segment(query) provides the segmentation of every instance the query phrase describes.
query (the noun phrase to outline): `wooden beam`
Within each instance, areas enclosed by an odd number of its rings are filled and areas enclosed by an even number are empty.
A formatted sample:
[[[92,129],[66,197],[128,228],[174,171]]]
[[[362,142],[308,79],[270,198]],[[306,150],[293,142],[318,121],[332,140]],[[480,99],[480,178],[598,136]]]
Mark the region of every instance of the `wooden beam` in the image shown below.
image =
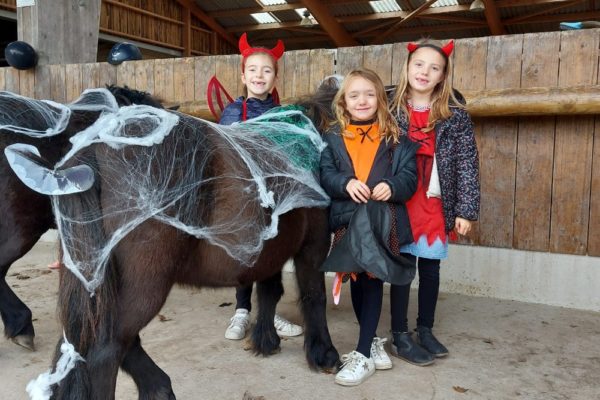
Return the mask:
[[[506,21],[508,23],[515,23],[528,20],[539,15],[547,14],[576,4],[586,0],[573,0],[550,8],[541,10],[531,13],[512,18]]]
[[[461,91],[467,102],[467,109],[473,117],[483,117],[549,115],[595,115],[600,114],[600,85],[588,85],[586,86],[534,88],[501,89],[499,90]],[[179,111],[202,118],[212,120],[213,118],[209,111],[205,100],[181,103]],[[282,99],[282,104],[290,104],[294,99]],[[167,107],[176,104],[166,104]]]
[[[438,0],[427,0],[427,1],[409,14],[409,15],[397,22],[380,35],[376,37],[372,40],[370,44],[379,44],[383,43],[388,36],[395,32],[399,29],[401,25],[409,21],[414,18]]]
[[[502,22],[497,8],[493,0],[483,0],[485,7],[484,14],[489,27],[490,31],[493,35],[502,35],[507,33]]]
[[[185,7],[189,8],[191,12],[196,18],[204,23],[217,33],[221,37],[232,45],[236,47],[238,46],[238,39],[228,32],[219,24],[213,18],[209,16],[201,9],[197,5],[193,0],[176,0],[178,4],[185,8]]]
[[[323,30],[327,32],[337,47],[342,47],[357,46],[359,44],[344,28],[332,15],[325,6],[318,0],[301,0],[302,3],[319,23]]]

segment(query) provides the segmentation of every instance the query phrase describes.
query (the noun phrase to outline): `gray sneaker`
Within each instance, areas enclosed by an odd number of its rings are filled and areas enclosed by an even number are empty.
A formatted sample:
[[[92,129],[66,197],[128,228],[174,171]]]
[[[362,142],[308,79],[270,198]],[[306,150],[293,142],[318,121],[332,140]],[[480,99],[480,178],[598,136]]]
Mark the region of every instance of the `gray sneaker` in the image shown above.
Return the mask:
[[[371,347],[371,357],[377,370],[384,370],[392,368],[392,362],[386,352],[383,345],[387,342],[387,338],[374,337]]]
[[[247,330],[250,325],[250,312],[246,309],[241,308],[236,310],[234,316],[230,319],[230,324],[226,330],[225,334],[225,338],[233,340],[240,340],[244,338]]]
[[[274,321],[274,325],[276,329],[277,333],[280,337],[291,337],[300,335],[304,332],[302,327],[291,322],[287,320],[276,314],[275,313]]]

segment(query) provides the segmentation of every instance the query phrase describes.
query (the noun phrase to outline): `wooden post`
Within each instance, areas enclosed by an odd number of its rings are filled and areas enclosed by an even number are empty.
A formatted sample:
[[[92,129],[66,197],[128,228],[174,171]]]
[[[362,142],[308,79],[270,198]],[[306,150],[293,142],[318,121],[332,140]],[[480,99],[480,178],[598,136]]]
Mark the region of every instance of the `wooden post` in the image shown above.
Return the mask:
[[[17,9],[18,39],[25,41],[32,45],[38,54],[40,65],[47,64],[85,63],[96,62],[99,30],[100,6],[101,0],[61,0],[45,1],[37,0],[26,2],[35,4],[23,6],[23,0],[17,0]]]

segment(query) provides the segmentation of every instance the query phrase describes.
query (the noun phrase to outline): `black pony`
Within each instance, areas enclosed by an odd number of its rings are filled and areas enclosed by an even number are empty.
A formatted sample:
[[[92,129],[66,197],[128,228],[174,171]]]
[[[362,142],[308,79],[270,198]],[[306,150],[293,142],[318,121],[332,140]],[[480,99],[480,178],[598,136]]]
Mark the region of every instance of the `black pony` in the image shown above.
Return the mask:
[[[53,164],[59,160],[71,147],[70,137],[90,124],[98,118],[99,112],[73,111],[68,125],[64,133],[46,137],[36,138],[6,130],[0,130],[0,216],[0,289],[0,312],[5,328],[5,336],[21,346],[33,350],[35,337],[31,311],[16,295],[8,285],[5,279],[10,266],[28,252],[44,233],[55,226],[50,199],[27,188],[13,173],[4,156],[4,148],[15,143],[26,143],[38,148],[42,158]],[[162,108],[161,104],[147,93],[111,85],[108,89],[115,97],[119,106],[141,104]],[[0,120],[3,113],[22,112],[30,119],[29,125],[42,130],[46,128],[43,119],[24,109],[14,109],[15,104],[8,105],[8,101],[0,97]]]
[[[53,387],[53,399],[114,399],[117,373],[120,367],[133,378],[138,388],[140,400],[171,400],[175,398],[168,375],[156,365],[142,347],[139,333],[159,312],[174,284],[217,287],[246,285],[256,280],[259,312],[251,340],[255,353],[267,355],[279,349],[280,341],[273,324],[276,305],[283,293],[280,270],[290,257],[294,262],[305,326],[304,346],[309,367],[316,369],[334,370],[339,362],[339,354],[331,342],[326,319],[326,296],[324,274],[318,270],[329,250],[327,210],[322,208],[296,208],[280,216],[277,236],[266,241],[251,268],[242,265],[223,248],[185,233],[157,219],[146,219],[125,235],[111,251],[102,276],[102,283],[96,287],[92,296],[76,275],[63,268],[59,292],[59,314],[66,338],[86,361],[79,361],[60,383]],[[94,144],[78,152],[73,162],[66,162],[64,169],[78,164],[89,165],[95,174],[95,182],[91,189],[80,193],[61,196],[55,204],[61,215],[83,215],[98,213],[80,232],[77,227],[67,234],[77,239],[69,243],[68,251],[85,255],[93,252],[94,244],[104,242],[119,229],[120,219],[133,204],[142,204],[139,199],[125,195],[127,182],[119,180],[146,149],[136,145],[122,153],[104,144]],[[203,178],[247,175],[247,165],[237,161],[236,154],[222,144],[222,139],[213,127],[181,114],[177,132],[167,135],[152,155],[152,161],[145,170],[149,176],[164,175],[161,162],[165,161],[177,165],[167,180],[169,186],[181,185],[181,177],[200,164]],[[197,190],[210,192],[208,198],[220,199],[214,202],[194,204],[192,212],[201,220],[225,220],[239,209],[247,209],[242,188],[236,193],[236,184],[233,180],[230,185],[207,185]],[[324,126],[331,117],[331,103],[338,81],[328,80],[320,87],[315,96],[298,102],[318,126]],[[60,339],[54,361],[55,370],[62,351]],[[203,144],[190,153],[188,149],[201,140]],[[181,154],[191,155],[192,161],[181,160]],[[254,218],[250,207],[247,218]],[[126,210],[114,213],[105,210]]]

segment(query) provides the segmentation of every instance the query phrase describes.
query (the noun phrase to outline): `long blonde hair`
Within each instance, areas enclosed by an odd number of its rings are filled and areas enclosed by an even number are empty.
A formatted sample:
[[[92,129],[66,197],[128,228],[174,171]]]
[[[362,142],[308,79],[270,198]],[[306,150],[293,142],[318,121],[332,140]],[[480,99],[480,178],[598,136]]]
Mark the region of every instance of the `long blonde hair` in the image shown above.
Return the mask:
[[[389,110],[387,97],[383,83],[380,78],[374,71],[364,68],[359,68],[352,71],[346,75],[339,90],[336,94],[333,101],[333,109],[335,117],[334,125],[336,122],[340,126],[342,135],[352,138],[353,134],[345,129],[350,123],[351,117],[347,110],[347,105],[345,101],[345,95],[350,82],[353,78],[360,77],[374,84],[376,93],[377,103],[376,121],[378,122],[380,135],[387,141],[391,140],[396,144],[399,139],[399,130],[396,121]]]
[[[452,76],[453,70],[453,65],[451,57],[445,57],[444,77],[443,80],[437,84],[432,93],[430,107],[431,105],[428,121],[428,125],[425,131],[431,131],[435,126],[437,122],[450,118],[452,114],[450,107],[464,108],[464,106],[456,97],[448,77]],[[414,51],[408,55],[403,65],[399,82],[396,88],[394,97],[390,108],[399,115],[403,114],[408,117],[409,113],[407,105],[409,96],[408,67]],[[417,42],[418,45],[427,45],[434,46],[441,49],[442,45],[440,41],[429,39],[422,39]]]

